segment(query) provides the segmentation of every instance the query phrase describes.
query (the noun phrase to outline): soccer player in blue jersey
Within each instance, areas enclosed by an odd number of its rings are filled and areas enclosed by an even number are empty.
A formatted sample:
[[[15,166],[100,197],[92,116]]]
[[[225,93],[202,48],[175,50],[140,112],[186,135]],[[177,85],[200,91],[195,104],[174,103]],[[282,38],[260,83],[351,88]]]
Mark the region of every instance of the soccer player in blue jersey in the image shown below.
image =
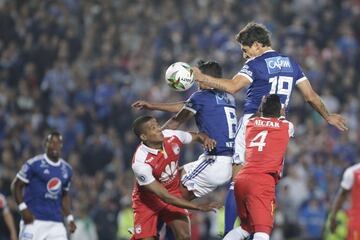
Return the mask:
[[[194,117],[199,130],[207,135],[216,141],[216,147],[210,151],[206,151],[200,156],[198,160],[187,164],[183,166],[182,178],[181,180],[184,187],[183,195],[188,199],[192,199],[203,196],[212,191],[217,187],[228,182],[232,175],[232,164],[233,146],[237,124],[237,119],[235,111],[235,101],[232,95],[224,92],[207,88],[203,83],[199,84],[200,89],[191,96],[186,102],[168,103],[150,103],[142,101],[135,102],[132,106],[136,108],[143,108],[153,110],[158,110],[178,113],[166,123],[163,128],[177,129],[183,123],[192,117]],[[199,69],[206,74],[216,77],[222,77],[222,70],[220,65],[215,62],[199,62]]]
[[[12,192],[22,217],[19,238],[21,240],[67,240],[67,233],[63,223],[64,215],[68,224],[69,232],[72,233],[76,230],[76,226],[74,222],[74,218],[70,210],[71,201],[68,193],[72,175],[72,169],[70,165],[60,158],[60,154],[62,146],[62,137],[59,132],[53,131],[46,137],[45,144],[45,153],[36,156],[26,161],[14,180],[12,184]]]
[[[271,94],[276,94],[280,96],[282,104],[286,113],[292,91],[295,85],[299,89],[306,101],[323,117],[326,122],[342,131],[347,130],[346,121],[341,115],[329,113],[318,94],[312,88],[311,84],[302,71],[299,65],[291,58],[277,52],[271,48],[271,43],[269,31],[262,25],[254,22],[248,24],[237,34],[236,39],[239,43],[242,49],[244,58],[248,59],[240,71],[231,79],[225,79],[204,74],[202,71],[195,67],[193,68],[195,79],[199,82],[216,89],[234,94],[246,87],[248,87],[244,108],[244,117],[240,120],[235,142],[234,167],[233,176],[237,173],[244,161],[244,153],[245,149],[243,145],[244,131],[243,123],[252,115],[257,112],[263,96]],[[225,233],[232,229],[236,217],[234,209],[235,207],[235,202],[232,190],[229,191],[225,206]]]

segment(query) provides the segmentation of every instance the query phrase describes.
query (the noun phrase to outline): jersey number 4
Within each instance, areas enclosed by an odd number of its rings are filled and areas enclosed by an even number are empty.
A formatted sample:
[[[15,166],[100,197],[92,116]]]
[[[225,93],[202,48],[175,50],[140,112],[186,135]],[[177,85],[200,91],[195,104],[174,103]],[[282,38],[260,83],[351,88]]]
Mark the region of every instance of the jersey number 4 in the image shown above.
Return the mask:
[[[265,140],[268,133],[268,132],[269,131],[265,130],[259,133],[251,140],[249,148],[250,147],[257,147],[259,152],[263,151],[263,147],[264,148],[266,144]]]

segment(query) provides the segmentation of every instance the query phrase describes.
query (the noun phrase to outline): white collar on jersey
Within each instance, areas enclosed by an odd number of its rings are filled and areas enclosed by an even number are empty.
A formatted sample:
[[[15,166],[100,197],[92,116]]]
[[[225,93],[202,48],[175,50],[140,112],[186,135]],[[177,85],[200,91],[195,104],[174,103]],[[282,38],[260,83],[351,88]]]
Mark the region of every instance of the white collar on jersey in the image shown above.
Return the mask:
[[[56,162],[51,161],[47,156],[46,153],[44,153],[44,157],[47,163],[53,166],[60,166],[61,162],[61,159],[60,159]]]
[[[151,148],[147,146],[142,142],[141,143],[142,147],[148,152],[152,154],[157,155],[159,151],[158,149]]]

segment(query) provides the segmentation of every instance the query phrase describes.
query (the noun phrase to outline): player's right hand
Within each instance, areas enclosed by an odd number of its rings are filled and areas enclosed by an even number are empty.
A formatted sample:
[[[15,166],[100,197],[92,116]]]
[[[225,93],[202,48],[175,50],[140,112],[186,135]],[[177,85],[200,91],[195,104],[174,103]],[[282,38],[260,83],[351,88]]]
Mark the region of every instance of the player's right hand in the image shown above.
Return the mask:
[[[346,125],[346,119],[342,116],[338,114],[330,114],[328,117],[327,122],[331,125],[335,126],[337,128],[341,131],[345,131],[349,129],[348,128]]]
[[[216,212],[221,206],[222,208],[222,204],[217,202],[210,202],[212,203],[203,204],[199,205],[199,210],[203,212],[207,212],[212,211]]]
[[[25,210],[21,211],[21,214],[25,225],[28,224],[29,224],[33,223],[34,219],[34,217],[32,213],[31,213],[29,209],[23,209]]]
[[[148,102],[140,100],[139,100],[135,102],[131,105],[134,108],[141,110],[142,109],[151,109],[152,107],[152,105]]]

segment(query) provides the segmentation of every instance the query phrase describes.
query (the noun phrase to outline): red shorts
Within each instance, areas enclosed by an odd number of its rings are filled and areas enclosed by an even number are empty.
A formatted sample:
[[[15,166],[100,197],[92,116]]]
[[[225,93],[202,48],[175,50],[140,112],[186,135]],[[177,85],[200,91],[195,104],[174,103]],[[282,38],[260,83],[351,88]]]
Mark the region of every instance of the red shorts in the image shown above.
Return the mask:
[[[171,223],[175,219],[183,218],[185,216],[189,216],[188,210],[176,207],[172,205],[168,205],[160,210],[156,212],[149,208],[144,205],[142,205],[134,209],[134,234],[132,239],[139,239],[147,237],[152,237],[157,235],[157,229],[158,219],[162,220],[167,224]]]
[[[236,176],[235,181],[234,189],[237,207],[238,215],[241,221],[241,227],[250,233],[260,232],[264,232],[270,235],[273,227],[273,221],[275,206],[275,188],[276,182],[273,176],[266,174],[245,174],[241,173]]]

